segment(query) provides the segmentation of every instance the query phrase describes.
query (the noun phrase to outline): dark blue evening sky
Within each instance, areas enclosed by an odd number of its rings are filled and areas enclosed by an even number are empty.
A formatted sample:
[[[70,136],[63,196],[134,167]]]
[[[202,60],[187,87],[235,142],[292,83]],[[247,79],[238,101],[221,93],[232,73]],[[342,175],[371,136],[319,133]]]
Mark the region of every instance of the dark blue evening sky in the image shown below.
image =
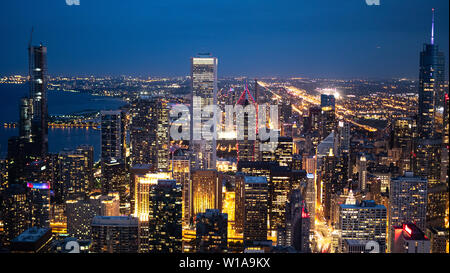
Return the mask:
[[[48,65],[50,75],[109,75],[176,76],[189,74],[189,58],[199,52],[210,52],[219,58],[219,76],[298,76],[321,77],[418,77],[419,53],[424,42],[429,42],[431,25],[431,8],[436,7],[436,40],[448,59],[449,35],[449,0],[381,0],[381,6],[367,6],[364,0],[151,0],[80,0],[81,6],[67,6],[65,0],[9,0],[0,2],[0,28],[2,39],[0,46],[0,75],[25,74],[27,70],[27,46],[30,30],[34,26],[34,43],[42,42],[48,46]]]

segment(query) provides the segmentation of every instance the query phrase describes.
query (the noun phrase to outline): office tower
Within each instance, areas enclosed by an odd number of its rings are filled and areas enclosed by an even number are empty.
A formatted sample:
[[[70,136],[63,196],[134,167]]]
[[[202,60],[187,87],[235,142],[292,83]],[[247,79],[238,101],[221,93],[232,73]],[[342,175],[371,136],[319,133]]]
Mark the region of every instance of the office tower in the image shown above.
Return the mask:
[[[293,150],[293,141],[291,137],[278,137],[278,141],[271,144],[276,145],[276,146],[273,152],[271,151],[261,151],[261,161],[274,161],[278,162],[280,166],[291,166],[292,164],[294,151]]]
[[[413,223],[404,223],[394,227],[394,242],[392,248],[392,253],[430,253],[431,248],[430,241],[425,235],[423,231]]]
[[[131,153],[131,164],[152,164],[154,170],[167,170],[169,166],[169,110],[166,99],[160,98],[155,98],[142,96],[133,102],[130,110],[131,116],[130,131]]]
[[[303,195],[306,203],[306,207],[309,214],[311,220],[310,223],[310,229],[314,229],[315,225],[315,221],[314,223],[316,212],[315,214],[316,204],[316,196],[315,179],[315,175],[311,173],[307,173],[306,184],[306,186],[303,186]]]
[[[342,120],[339,120],[338,125],[336,130],[335,143],[335,150],[337,155],[340,156],[344,153],[349,153],[350,151],[350,144],[351,132],[350,127],[351,129],[350,123]]]
[[[47,227],[43,228],[35,226],[37,227],[32,227],[28,229],[19,235],[11,241],[11,245],[10,247],[11,253],[50,253],[50,251],[53,239],[52,236],[52,230]]]
[[[192,198],[191,211],[190,215],[193,216],[204,212],[208,209],[218,209],[220,212],[222,209],[222,175],[215,170],[193,170],[191,173],[191,182]]]
[[[220,214],[220,210],[214,209],[208,209],[202,213],[198,213],[196,216],[196,248],[197,252],[204,253],[221,253],[227,251],[227,224],[228,220],[227,214],[221,213]]]
[[[86,160],[85,163],[85,167],[87,171],[88,175],[89,186],[88,188],[90,189],[94,188],[94,147],[90,145],[81,145],[74,149],[74,151],[78,154],[83,155]]]
[[[136,185],[139,181],[141,179],[146,175],[151,173],[152,169],[150,164],[135,164],[130,167],[130,191],[129,195],[130,209],[130,214],[134,214],[136,210],[135,206],[136,202],[135,198],[136,196]]]
[[[101,214],[101,204],[91,199],[85,200],[67,200],[66,203],[67,229],[67,233],[72,237],[83,240],[89,240],[91,237],[91,222],[94,217]]]
[[[322,139],[329,135],[335,128],[336,122],[335,103],[335,99],[334,95],[330,95],[322,94],[321,97],[321,137]]]
[[[365,155],[363,153],[358,159],[358,189],[362,192],[366,192],[367,190],[367,159]]]
[[[58,156],[58,176],[54,184],[53,189],[55,192],[55,198],[57,203],[64,203],[66,200],[86,197],[89,191],[89,187],[93,178],[92,162],[93,158],[89,155],[84,153],[83,150],[62,150]]]
[[[426,232],[426,237],[428,237],[430,241],[431,249],[431,253],[448,253],[449,235],[449,229],[447,228],[433,227],[427,227]]]
[[[31,151],[36,147],[35,143],[23,138],[17,137],[15,136],[8,139],[8,147],[7,158],[8,166],[7,164],[8,176],[9,184],[19,184],[26,183],[26,177],[24,177],[24,173],[26,166],[30,163],[41,158]]]
[[[339,224],[338,224],[341,235],[339,239],[340,252],[342,252],[344,247],[344,240],[348,239],[355,240],[374,241],[379,244],[380,253],[385,253],[386,249],[386,230],[387,214],[386,207],[382,205],[378,205],[372,200],[364,200],[357,204],[341,204],[339,214]]]
[[[138,252],[138,219],[131,216],[97,216],[92,219],[91,228],[92,226],[92,244],[91,251],[94,253],[134,253]]]
[[[235,104],[243,107],[243,112],[236,112],[236,122],[237,126],[242,126],[243,126],[243,138],[241,141],[239,138],[242,136],[238,136],[236,144],[237,150],[237,160],[250,161],[256,161],[258,158],[258,150],[256,138],[257,127],[257,123],[256,116],[257,106],[255,100],[249,92],[247,85]],[[239,134],[239,128],[237,128],[237,133]],[[251,139],[252,134],[255,138]],[[247,108],[252,110],[247,111]],[[243,121],[242,125],[241,124],[242,120]]]
[[[5,244],[8,245],[11,240],[16,237],[30,227],[30,208],[29,201],[27,198],[27,189],[24,185],[16,184],[12,184],[3,192],[2,205],[2,213],[5,237],[6,241]]]
[[[236,225],[239,231],[243,231],[244,246],[251,246],[254,242],[267,240],[267,230],[268,208],[268,182],[265,176],[246,176],[242,174],[236,178]]]
[[[217,105],[217,71],[218,59],[209,55],[200,55],[191,59],[191,87],[192,91],[191,108],[191,114],[194,116],[191,119],[191,138],[190,147],[194,160],[190,161],[195,169],[214,169],[216,166],[216,139],[208,140],[203,139],[202,134],[202,123],[208,120],[210,116],[206,117],[201,117],[201,109],[209,105]]]
[[[27,185],[28,189],[27,193],[28,195],[27,197],[29,201],[31,206],[30,213],[31,218],[30,221],[31,226],[34,226],[42,228],[50,228],[50,183],[44,183],[28,182]]]
[[[189,224],[190,214],[191,195],[190,184],[190,160],[189,155],[184,153],[182,149],[177,149],[172,155],[171,170],[172,168],[173,177],[177,182],[177,184],[181,186],[182,190],[183,214],[183,222],[185,225]]]
[[[305,183],[306,179],[306,172],[302,171],[293,171],[286,167],[272,167],[270,173],[270,177],[268,181],[269,197],[268,207],[269,209],[269,217],[270,231],[273,232],[280,228],[284,228],[286,222],[285,218],[286,202],[288,199],[288,194],[294,189],[300,188],[301,184]]]
[[[182,249],[182,192],[181,185],[178,185],[175,180],[158,180],[156,184],[151,186],[149,194],[149,225],[151,229],[149,233],[149,252],[181,253]]]
[[[120,210],[120,196],[118,192],[113,192],[106,195],[102,195],[98,194],[91,196],[91,199],[98,200],[96,204],[100,203],[100,215],[103,216],[119,216],[121,215]]]
[[[38,46],[31,46],[31,43],[29,46],[29,61],[30,93],[29,95],[32,102],[32,114],[31,123],[32,141],[37,149],[33,149],[37,156],[41,156],[42,157],[46,155],[48,151],[48,118],[47,95],[47,83],[48,79],[47,72],[47,47],[42,45]]]
[[[113,111],[101,111],[101,158],[102,162],[106,162],[108,160],[114,159],[118,161],[125,161],[125,119],[125,114],[120,110]]]
[[[317,146],[322,139],[321,134],[322,136],[321,123],[322,125],[321,116],[321,108],[319,107],[312,107],[310,108],[309,109],[308,122],[306,125],[306,135],[310,137],[310,140],[312,145],[311,150],[314,151]],[[307,151],[308,153],[311,151]]]
[[[419,139],[417,145],[414,160],[415,164],[414,173],[418,176],[428,179],[428,186],[427,190],[428,194],[427,213],[427,223],[431,224],[434,226],[444,226],[445,211],[448,198],[448,184],[442,182],[440,177],[441,173],[441,156],[442,148],[440,139]]]
[[[401,149],[401,159],[398,164],[400,168],[403,172],[412,170],[412,156],[414,153],[414,142],[417,138],[417,121],[412,118],[409,117],[405,118],[399,118],[394,121],[392,127],[391,132],[390,149]]]
[[[324,157],[322,163],[320,171],[319,169],[320,174],[321,182],[322,193],[321,202],[325,219],[329,221],[331,218],[331,203],[333,194],[335,194],[340,191],[344,187],[339,186],[345,184],[339,180],[337,169],[337,159],[330,149],[330,154]]]
[[[434,10],[433,8],[432,31],[430,44],[424,44],[423,50],[420,54],[419,92],[419,106],[418,127],[419,137],[423,139],[431,139],[437,137],[440,132],[442,132],[442,118],[444,107],[444,102],[445,88],[447,88],[445,81],[445,57],[443,52],[439,51],[439,46],[435,44],[434,29]]]
[[[285,246],[291,246],[298,252],[302,253],[306,253],[310,252],[310,242],[309,238],[310,232],[310,223],[311,219],[307,209],[306,203],[302,196],[300,189],[296,189],[291,191],[289,195],[288,202],[286,206],[286,217],[285,240]]]
[[[426,227],[427,197],[427,188],[428,180],[420,177],[414,176],[412,172],[406,172],[404,176],[391,179],[390,186],[390,192],[389,202],[390,206],[389,215],[389,243],[392,251],[392,245],[394,238],[394,233],[393,226],[400,226],[404,223],[409,222],[414,223],[421,229]]]
[[[166,172],[162,172],[158,173],[134,174],[134,211],[133,216],[137,218],[139,223],[139,234],[138,238],[139,242],[139,253],[145,253],[149,251],[149,244],[150,228],[149,224],[150,202],[150,193],[153,186],[157,184],[158,180],[171,179],[171,174]],[[145,165],[141,167],[145,169]],[[133,171],[137,171],[136,169]]]
[[[120,199],[120,209],[123,214],[130,213],[129,200],[129,188],[130,176],[125,164],[121,161],[113,159],[103,162],[102,169],[102,175],[101,186],[102,194],[106,195],[109,193],[115,192],[119,193]]]

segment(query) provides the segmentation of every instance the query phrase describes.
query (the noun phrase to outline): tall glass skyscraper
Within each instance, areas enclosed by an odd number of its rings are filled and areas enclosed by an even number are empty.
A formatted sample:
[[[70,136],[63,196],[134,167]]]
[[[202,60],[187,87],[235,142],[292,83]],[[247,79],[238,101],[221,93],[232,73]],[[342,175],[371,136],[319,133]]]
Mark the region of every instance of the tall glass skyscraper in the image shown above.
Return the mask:
[[[29,46],[29,65],[30,87],[30,97],[32,100],[32,117],[31,121],[33,142],[36,142],[36,154],[43,156],[48,152],[48,119],[47,96],[47,92],[46,88],[47,84],[47,47],[41,45],[39,46]]]
[[[423,50],[420,54],[419,94],[419,106],[418,127],[419,137],[426,139],[432,138],[442,132],[444,105],[444,97],[446,85],[445,80],[445,60],[444,53],[440,51],[438,46],[435,42],[434,31],[434,8],[433,10],[431,40],[429,44],[424,44]]]
[[[208,140],[202,140],[202,123],[210,119],[208,117],[196,116],[195,113],[208,105],[217,105],[217,73],[218,59],[209,54],[203,55],[204,54],[191,58],[191,89],[192,87],[191,113],[194,116],[191,119],[192,124],[190,149],[194,160],[191,161],[194,168],[201,169],[216,169],[216,139]]]

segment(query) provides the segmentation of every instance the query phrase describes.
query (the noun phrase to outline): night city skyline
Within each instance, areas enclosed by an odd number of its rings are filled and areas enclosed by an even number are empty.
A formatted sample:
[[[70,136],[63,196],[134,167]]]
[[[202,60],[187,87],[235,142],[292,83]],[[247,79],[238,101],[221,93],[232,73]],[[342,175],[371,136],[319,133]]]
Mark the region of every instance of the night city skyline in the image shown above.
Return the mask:
[[[408,263],[419,254],[448,259],[450,248],[449,165],[450,137],[449,106],[449,0],[414,0],[218,1],[205,0],[185,1],[51,0],[33,1],[18,0],[0,4],[0,29],[7,38],[0,45],[0,240],[0,257],[18,257],[22,254],[50,254],[58,257],[70,252],[92,257],[102,266],[101,254],[128,254],[126,262],[142,256],[152,271],[155,264],[178,272],[230,270],[291,272],[312,266],[321,270],[326,263],[337,269],[367,270],[374,260],[359,268],[353,265],[355,258],[387,256],[406,270],[401,256],[408,256]],[[437,265],[421,256],[414,264]],[[347,264],[342,253],[354,259]]]
[[[296,1],[150,1],[134,1],[127,3],[120,1],[81,1],[79,6],[69,6],[63,1],[20,1],[3,2],[1,25],[8,42],[0,45],[1,53],[0,76],[26,74],[26,58],[23,54],[23,45],[28,43],[31,28],[34,27],[34,43],[41,42],[54,50],[49,53],[49,74],[55,76],[85,76],[89,75],[110,76],[126,75],[167,77],[188,75],[187,65],[191,56],[199,52],[209,52],[221,59],[220,76],[342,78],[402,78],[417,79],[419,74],[414,69],[418,64],[417,58],[410,58],[421,50],[423,42],[430,39],[431,8],[436,8],[436,41],[444,52],[448,64],[448,35],[449,5],[447,1],[381,1],[380,6],[368,6],[364,0],[339,1],[323,0],[310,2]]]

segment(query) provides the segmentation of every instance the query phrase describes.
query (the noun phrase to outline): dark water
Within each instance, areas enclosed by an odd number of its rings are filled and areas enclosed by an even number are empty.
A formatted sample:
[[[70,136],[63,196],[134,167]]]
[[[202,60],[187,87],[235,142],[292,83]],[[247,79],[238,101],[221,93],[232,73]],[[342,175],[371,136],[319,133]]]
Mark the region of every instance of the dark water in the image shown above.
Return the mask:
[[[49,91],[48,96],[48,107],[50,115],[54,115],[69,114],[89,111],[110,110],[117,109],[125,103],[119,99],[105,97],[93,96],[89,94],[57,91]],[[19,104],[20,98],[28,94],[28,85],[5,85],[0,84],[0,121],[2,124],[0,127],[0,158],[6,157],[7,149],[7,142],[9,137],[18,135],[18,128],[4,128],[3,122],[14,122],[19,120]],[[73,128],[49,128],[49,152],[56,153],[65,148],[74,148],[80,145],[85,144],[94,146],[95,160],[98,160],[100,153],[100,131],[95,129]]]

